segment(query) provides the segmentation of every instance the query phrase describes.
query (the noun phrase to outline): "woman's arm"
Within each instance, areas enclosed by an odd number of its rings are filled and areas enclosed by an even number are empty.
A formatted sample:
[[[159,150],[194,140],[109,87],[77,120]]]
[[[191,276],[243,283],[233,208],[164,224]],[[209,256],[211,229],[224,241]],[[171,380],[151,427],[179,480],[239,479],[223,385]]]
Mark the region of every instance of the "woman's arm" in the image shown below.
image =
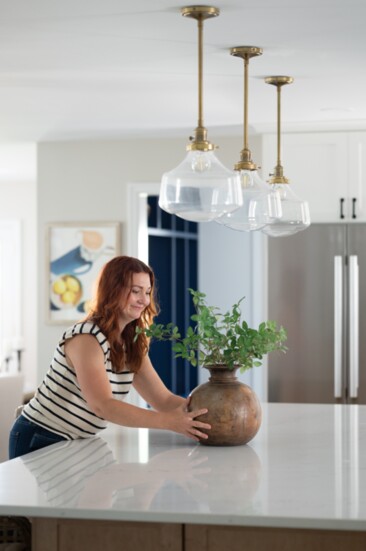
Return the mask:
[[[96,338],[91,335],[78,335],[65,342],[65,352],[68,363],[74,367],[83,396],[94,413],[106,420],[128,427],[153,428],[171,430],[185,435],[197,441],[199,437],[204,438],[208,437],[198,429],[210,429],[209,425],[194,419],[208,411],[203,409],[192,412],[186,412],[187,401],[182,399],[172,402],[167,397],[165,403],[171,403],[173,409],[166,411],[154,411],[141,408],[119,401],[114,398],[105,368],[103,352]],[[149,377],[144,376],[142,385],[143,391],[147,385]],[[150,391],[153,398],[156,394],[160,396],[161,389],[156,391]],[[158,384],[156,379],[150,379],[152,384]],[[146,395],[150,395],[148,390]]]

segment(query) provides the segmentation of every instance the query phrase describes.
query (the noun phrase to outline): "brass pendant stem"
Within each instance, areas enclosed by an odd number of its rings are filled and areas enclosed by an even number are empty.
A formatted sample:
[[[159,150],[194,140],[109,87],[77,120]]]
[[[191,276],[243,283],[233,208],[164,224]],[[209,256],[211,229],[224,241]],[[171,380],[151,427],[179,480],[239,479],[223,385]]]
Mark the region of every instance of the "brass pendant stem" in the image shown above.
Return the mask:
[[[248,149],[248,83],[249,65],[249,61],[248,57],[245,57],[244,62],[244,119],[243,123],[244,135],[244,149]]]
[[[257,47],[249,46],[233,47],[230,52],[232,56],[241,57],[244,61],[244,113],[243,128],[244,142],[240,160],[235,166],[235,170],[257,170],[257,165],[252,161],[251,152],[249,148],[248,131],[248,107],[249,85],[249,61],[251,57],[262,55],[262,49]]]
[[[197,22],[198,28],[198,127],[204,127],[203,112],[203,21],[200,17]]]
[[[208,151],[212,150],[216,147],[207,140],[207,131],[204,126],[203,105],[203,24],[204,20],[218,16],[220,12],[219,9],[211,6],[201,5],[195,6],[188,6],[181,9],[182,16],[189,17],[197,20],[198,34],[198,123],[193,137],[190,138],[191,143],[187,145],[187,150],[191,150]]]
[[[281,86],[277,86],[277,165],[280,166],[281,164]]]
[[[271,177],[269,181],[273,184],[286,184],[290,181],[284,176],[282,163],[281,160],[281,90],[283,85],[289,84],[293,82],[293,78],[286,76],[273,76],[271,77],[266,77],[265,80],[266,83],[276,86],[277,90],[277,165],[275,166],[274,173]]]

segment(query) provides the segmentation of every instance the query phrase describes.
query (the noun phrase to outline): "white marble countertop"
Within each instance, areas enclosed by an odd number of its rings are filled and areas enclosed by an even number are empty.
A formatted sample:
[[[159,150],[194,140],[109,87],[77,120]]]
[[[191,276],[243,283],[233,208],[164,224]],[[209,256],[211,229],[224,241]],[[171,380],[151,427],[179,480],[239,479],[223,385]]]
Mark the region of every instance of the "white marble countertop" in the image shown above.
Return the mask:
[[[234,447],[206,447],[169,432],[111,426],[102,437],[58,444],[17,459],[0,464],[0,514],[89,519],[190,523],[248,526],[286,527],[352,530],[366,530],[366,406],[271,404],[263,404],[263,422],[260,431],[249,445]]]

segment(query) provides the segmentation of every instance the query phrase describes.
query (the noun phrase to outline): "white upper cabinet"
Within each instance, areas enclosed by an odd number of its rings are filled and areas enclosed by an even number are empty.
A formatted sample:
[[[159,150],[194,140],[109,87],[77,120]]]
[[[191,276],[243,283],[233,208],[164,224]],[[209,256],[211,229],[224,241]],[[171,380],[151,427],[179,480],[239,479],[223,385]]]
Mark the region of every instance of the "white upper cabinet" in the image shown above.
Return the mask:
[[[318,133],[307,133],[285,134],[281,135],[281,158],[285,176],[289,179],[293,190],[297,195],[309,202],[311,222],[354,222],[366,220],[365,190],[366,186],[366,132],[339,132],[325,133]],[[264,180],[268,180],[268,174],[272,173],[277,161],[277,136],[272,134],[263,136],[262,176]]]

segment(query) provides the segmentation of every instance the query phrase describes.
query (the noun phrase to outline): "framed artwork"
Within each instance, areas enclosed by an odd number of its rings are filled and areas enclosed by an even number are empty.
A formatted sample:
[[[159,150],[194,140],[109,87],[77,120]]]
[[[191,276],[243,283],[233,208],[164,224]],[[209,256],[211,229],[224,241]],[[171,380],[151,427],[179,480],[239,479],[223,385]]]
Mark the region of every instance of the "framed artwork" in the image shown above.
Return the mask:
[[[54,223],[47,225],[46,234],[46,269],[47,305],[46,320],[52,324],[70,324],[83,318],[88,311],[97,277],[103,265],[115,256],[120,255],[120,222],[101,222],[95,223],[89,222],[67,223]]]

